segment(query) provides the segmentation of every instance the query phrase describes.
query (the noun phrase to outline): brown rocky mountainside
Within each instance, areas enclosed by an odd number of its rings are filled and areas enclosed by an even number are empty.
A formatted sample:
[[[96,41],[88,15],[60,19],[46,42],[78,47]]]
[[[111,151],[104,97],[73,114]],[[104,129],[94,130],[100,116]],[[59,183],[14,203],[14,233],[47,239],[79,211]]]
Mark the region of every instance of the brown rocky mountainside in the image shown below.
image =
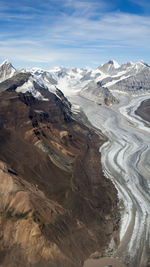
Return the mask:
[[[29,266],[44,267],[78,267],[83,266],[83,262],[95,251],[100,251],[103,253],[113,234],[117,241],[116,232],[118,228],[117,194],[116,190],[109,180],[104,177],[102,171],[100,163],[100,156],[98,151],[100,144],[104,142],[104,136],[96,134],[94,130],[73,119],[69,106],[62,94],[58,91],[59,97],[47,91],[46,94],[50,101],[40,101],[36,99],[30,94],[17,93],[11,89],[0,93],[0,210],[0,266],[15,267]]]
[[[150,99],[146,99],[148,100],[144,100],[140,105],[135,112],[135,114],[139,115],[140,117],[149,122],[150,122]]]

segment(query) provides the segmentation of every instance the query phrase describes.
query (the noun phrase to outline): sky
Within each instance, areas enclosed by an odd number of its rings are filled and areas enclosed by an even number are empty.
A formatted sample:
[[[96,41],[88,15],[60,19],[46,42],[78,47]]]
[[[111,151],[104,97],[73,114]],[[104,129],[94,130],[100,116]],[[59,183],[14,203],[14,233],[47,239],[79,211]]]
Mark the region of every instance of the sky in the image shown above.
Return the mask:
[[[142,60],[150,65],[150,0],[0,0],[0,63],[7,58],[16,68],[27,67],[34,67],[50,68],[54,66],[79,67],[83,67],[87,66],[95,68],[111,59],[117,60],[120,64],[130,61],[135,62]]]

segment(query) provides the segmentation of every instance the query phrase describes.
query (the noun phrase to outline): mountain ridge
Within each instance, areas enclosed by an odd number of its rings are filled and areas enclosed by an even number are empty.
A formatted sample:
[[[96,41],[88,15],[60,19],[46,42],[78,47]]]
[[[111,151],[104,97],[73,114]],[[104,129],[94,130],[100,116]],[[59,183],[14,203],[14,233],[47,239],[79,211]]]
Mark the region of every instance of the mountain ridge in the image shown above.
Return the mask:
[[[96,69],[88,68],[76,68],[56,67],[48,70],[40,68],[29,68],[18,71],[16,71],[14,67],[6,59],[0,66],[0,71],[2,67],[4,72],[4,65],[10,66],[10,68],[13,68],[13,72],[10,71],[10,74],[4,75],[5,79],[13,76],[17,72],[30,72],[35,80],[40,84],[43,85],[51,91],[55,92],[56,87],[60,89],[67,96],[73,95],[82,92],[85,88],[89,86],[89,83],[93,82],[101,84],[102,87],[107,88],[113,92],[114,90],[118,90],[126,92],[135,93],[137,86],[138,91],[141,83],[141,90],[150,90],[150,66],[142,61],[139,61],[135,63],[129,62],[119,65],[115,60],[110,60],[100,66]],[[148,84],[144,85],[144,78],[145,80],[144,74],[146,70],[147,74],[147,83]],[[134,77],[135,88],[132,88],[133,84],[131,81],[131,77]],[[139,74],[141,75],[139,79]],[[122,87],[119,89],[120,85]]]
[[[30,73],[31,75],[28,81],[17,88],[15,89],[19,92],[25,92],[29,91],[34,96],[40,99],[44,99],[44,97],[35,89],[34,84],[35,83],[44,88],[55,94],[56,94],[57,88],[63,92],[66,97],[70,97],[76,95],[80,95],[88,99],[90,99],[99,104],[109,105],[118,103],[118,99],[112,94],[117,91],[130,94],[139,94],[139,92],[143,93],[146,91],[150,90],[150,66],[142,61],[137,62],[135,63],[129,62],[119,65],[115,60],[111,60],[103,64],[96,69],[86,68],[75,68],[57,67],[47,70],[39,68],[29,68],[18,71],[6,60],[0,66],[0,73],[2,78],[0,82],[5,82],[6,79],[12,78],[16,75],[20,73]]]
[[[44,94],[48,101],[39,100],[30,93],[26,92],[16,92],[16,87],[20,81],[20,73],[5,81],[8,89],[1,92],[0,97],[0,144],[1,148],[0,153],[0,190],[1,194],[0,211],[0,220],[1,224],[0,233],[0,264],[7,267],[24,266],[29,267],[33,266],[46,267],[50,266],[57,267],[82,267],[85,260],[93,253],[98,250],[102,256],[112,236],[114,238],[116,246],[119,244],[119,237],[118,233],[120,217],[118,210],[118,201],[117,192],[111,181],[105,178],[102,169],[100,161],[99,147],[105,140],[105,136],[99,132],[95,133],[93,129],[78,121],[73,115],[71,111],[71,105],[63,95],[61,91],[57,91],[58,97],[54,94],[36,84],[37,90]],[[26,73],[21,73],[27,80]],[[12,78],[17,77],[17,82]]]

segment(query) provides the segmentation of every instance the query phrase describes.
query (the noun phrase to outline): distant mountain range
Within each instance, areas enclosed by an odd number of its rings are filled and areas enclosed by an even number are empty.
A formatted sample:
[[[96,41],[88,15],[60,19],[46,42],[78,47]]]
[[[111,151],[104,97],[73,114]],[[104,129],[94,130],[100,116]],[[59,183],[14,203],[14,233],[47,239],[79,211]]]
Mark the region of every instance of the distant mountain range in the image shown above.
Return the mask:
[[[37,68],[24,69],[17,71],[7,59],[0,66],[0,84],[1,82],[0,91],[6,84],[6,80],[9,79],[9,83],[13,84],[16,80],[15,76],[17,75],[17,81],[21,79],[21,83],[17,83],[15,90],[18,92],[30,92],[33,96],[43,100],[47,100],[44,91],[39,90],[38,88],[44,88],[51,92],[56,94],[58,88],[63,92],[66,97],[78,94],[84,97],[94,101],[100,104],[105,104],[107,105],[117,103],[117,99],[113,96],[113,92],[119,91],[125,93],[136,94],[150,90],[150,66],[142,61],[135,63],[128,62],[120,66],[116,61],[112,60],[100,66],[96,69],[84,68],[86,69],[74,68],[56,67],[52,69],[48,70]],[[23,81],[23,77],[25,78]]]

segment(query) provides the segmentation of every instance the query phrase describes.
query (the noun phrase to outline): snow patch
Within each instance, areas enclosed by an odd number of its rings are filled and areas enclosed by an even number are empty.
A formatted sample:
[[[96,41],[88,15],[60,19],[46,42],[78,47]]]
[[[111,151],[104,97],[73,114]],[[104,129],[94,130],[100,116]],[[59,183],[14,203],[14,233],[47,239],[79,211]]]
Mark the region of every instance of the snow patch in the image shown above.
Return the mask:
[[[22,85],[23,86],[17,87],[16,92],[19,92],[17,93],[21,92],[23,93],[30,92],[34,97],[40,99],[38,100],[48,101],[48,99],[43,97],[40,92],[39,92],[34,88],[33,79],[34,78],[29,78],[29,80]]]

